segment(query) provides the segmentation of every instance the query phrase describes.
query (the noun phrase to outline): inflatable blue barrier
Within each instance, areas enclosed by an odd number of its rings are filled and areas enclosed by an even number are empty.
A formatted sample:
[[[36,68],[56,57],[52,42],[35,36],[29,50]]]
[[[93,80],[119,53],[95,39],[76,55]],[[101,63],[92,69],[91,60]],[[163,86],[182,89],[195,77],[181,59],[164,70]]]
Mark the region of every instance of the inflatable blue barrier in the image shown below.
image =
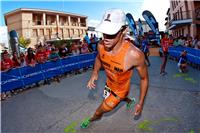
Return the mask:
[[[36,83],[42,80],[48,79],[58,75],[63,74],[66,72],[72,71],[74,70],[83,68],[88,67],[94,64],[94,63],[97,53],[92,53],[88,54],[84,54],[76,56],[70,56],[65,58],[59,59],[55,61],[49,61],[43,64],[36,64],[36,66],[35,67],[25,66],[27,67],[15,68],[10,70],[6,72],[1,72],[1,83],[0,81],[1,87],[1,92],[4,92],[17,89],[31,84]]]
[[[187,52],[187,58],[189,62],[200,65],[200,50],[192,48],[180,46],[175,46],[177,47],[171,47],[169,48],[169,52],[170,56],[177,58],[179,58],[182,51],[183,52],[185,49]]]

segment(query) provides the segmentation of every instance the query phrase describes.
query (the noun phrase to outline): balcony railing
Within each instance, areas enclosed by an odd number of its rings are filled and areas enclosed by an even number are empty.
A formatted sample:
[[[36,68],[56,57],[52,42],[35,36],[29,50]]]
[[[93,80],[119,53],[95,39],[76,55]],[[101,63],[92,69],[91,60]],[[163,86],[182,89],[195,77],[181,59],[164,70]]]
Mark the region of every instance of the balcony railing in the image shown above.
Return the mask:
[[[185,11],[181,12],[177,12],[173,14],[173,19],[170,20],[169,25],[172,25],[172,22],[176,21],[183,20],[195,19],[194,16],[194,15],[193,11]]]

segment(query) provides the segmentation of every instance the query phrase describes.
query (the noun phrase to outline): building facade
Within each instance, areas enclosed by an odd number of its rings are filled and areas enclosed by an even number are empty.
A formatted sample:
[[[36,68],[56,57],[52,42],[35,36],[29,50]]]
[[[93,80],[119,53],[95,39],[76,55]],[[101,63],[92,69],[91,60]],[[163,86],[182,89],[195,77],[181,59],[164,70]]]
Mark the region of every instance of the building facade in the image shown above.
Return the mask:
[[[56,11],[40,9],[21,8],[13,11],[9,12],[4,15],[5,19],[5,22],[8,28],[8,32],[14,30],[16,30],[19,36],[19,37],[23,37],[29,39],[31,39],[31,44],[28,46],[33,47],[40,42],[43,43],[46,41],[52,41],[58,39],[80,39],[84,36],[86,32],[88,27],[87,24],[87,16],[75,14]]]
[[[168,21],[164,24],[166,25],[166,29],[174,36],[176,37],[183,36],[190,36],[194,38],[196,35],[200,35],[200,1],[188,0],[170,0],[170,7],[167,12],[167,16],[169,16],[164,20]]]

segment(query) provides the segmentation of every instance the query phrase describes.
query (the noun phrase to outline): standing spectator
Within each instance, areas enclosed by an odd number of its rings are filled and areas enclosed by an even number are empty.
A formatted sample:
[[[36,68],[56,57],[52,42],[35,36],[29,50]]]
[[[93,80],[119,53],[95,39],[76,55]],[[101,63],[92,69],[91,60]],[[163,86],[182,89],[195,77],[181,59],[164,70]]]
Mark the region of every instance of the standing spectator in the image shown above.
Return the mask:
[[[17,54],[17,51],[16,53],[14,50],[12,59],[13,63],[13,67],[20,67],[20,60]]]
[[[200,42],[199,35],[197,35],[194,39],[192,43],[192,44],[195,49],[200,49]]]
[[[180,38],[175,38],[173,42],[173,44],[175,47],[179,45],[178,41],[179,39]]]
[[[87,32],[84,38],[86,41],[89,47],[90,50],[90,46],[91,42],[90,39],[88,35],[88,34]]]
[[[85,39],[83,39],[83,42],[81,46],[81,54],[89,53],[88,45]]]
[[[184,37],[182,36],[180,36],[178,42],[178,43],[180,46],[184,46],[185,44]]]
[[[8,52],[6,51],[5,50],[2,54],[1,67],[1,71],[7,71],[13,68],[14,64],[12,60],[11,61],[10,56]]]
[[[192,37],[188,36],[185,42],[185,46],[188,47],[192,47]]]
[[[28,48],[27,52],[26,61],[27,65],[32,66],[30,67],[34,67],[36,64],[36,60],[35,55],[32,48]]]
[[[168,53],[168,49],[170,45],[170,39],[168,37],[168,33],[165,33],[164,37],[161,39],[161,45],[163,53],[163,62],[161,66],[160,74],[164,74],[162,75],[168,74],[165,72],[166,62],[167,64]]]
[[[56,48],[52,48],[52,51],[50,55],[49,56],[49,60],[54,61],[56,61],[60,59],[60,57],[58,53],[58,49]],[[54,79],[58,82],[60,82],[59,74],[58,76],[54,76]]]
[[[47,59],[45,50],[44,49],[41,44],[40,46],[39,44],[35,57],[36,57],[36,61],[39,63],[45,63]]]
[[[45,45],[45,55],[48,60],[50,53],[51,55],[51,45],[47,45],[46,47]]]
[[[66,43],[64,43],[59,49],[59,56],[62,58],[66,57],[68,53],[68,50],[66,46]]]
[[[23,67],[27,65],[26,60],[24,53],[20,53],[20,66]]]
[[[73,41],[71,48],[72,54],[75,55],[79,55],[80,54],[80,50],[78,44],[74,42]]]

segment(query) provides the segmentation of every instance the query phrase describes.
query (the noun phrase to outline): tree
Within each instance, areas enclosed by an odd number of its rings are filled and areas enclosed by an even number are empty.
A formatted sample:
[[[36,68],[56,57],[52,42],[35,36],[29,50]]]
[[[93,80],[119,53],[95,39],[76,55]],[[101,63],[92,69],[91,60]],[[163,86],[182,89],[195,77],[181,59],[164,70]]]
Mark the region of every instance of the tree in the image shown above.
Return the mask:
[[[19,39],[19,45],[20,45],[25,48],[27,48],[31,42],[32,41],[28,38],[29,39],[25,39],[22,35]]]

